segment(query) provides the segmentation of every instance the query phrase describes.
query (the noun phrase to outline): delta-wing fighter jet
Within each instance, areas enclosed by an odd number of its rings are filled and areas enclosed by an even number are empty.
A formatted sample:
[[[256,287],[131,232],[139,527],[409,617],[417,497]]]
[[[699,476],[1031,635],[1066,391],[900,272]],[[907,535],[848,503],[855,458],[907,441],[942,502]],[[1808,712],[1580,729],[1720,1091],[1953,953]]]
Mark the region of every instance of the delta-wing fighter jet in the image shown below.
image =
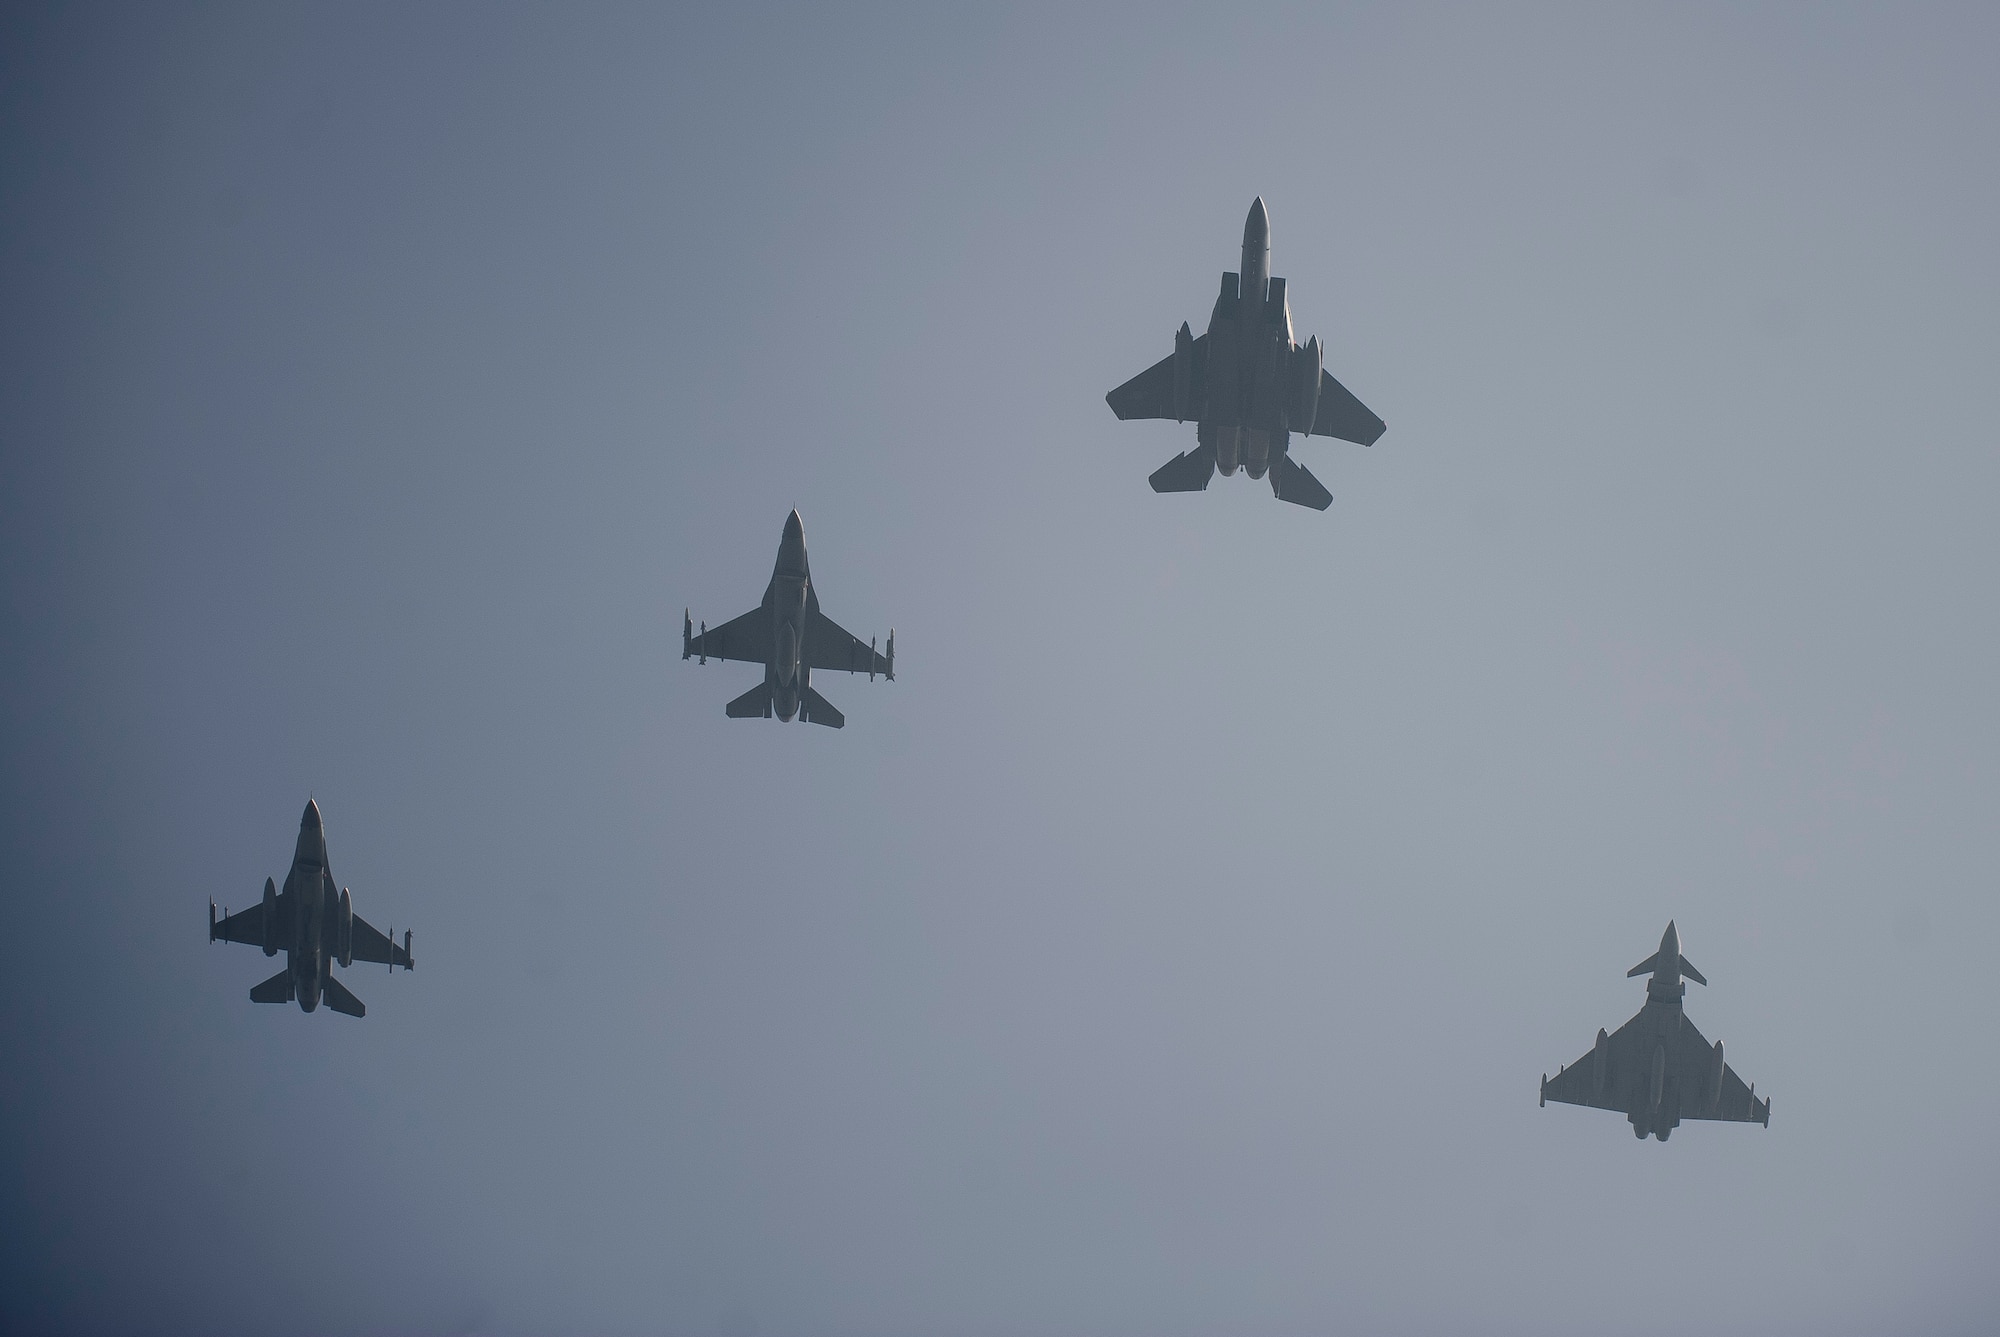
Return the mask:
[[[895,630],[889,630],[885,654],[877,651],[873,640],[865,644],[822,614],[809,571],[800,515],[793,509],[785,523],[773,574],[760,607],[715,628],[695,631],[690,612],[684,611],[683,660],[696,656],[703,664],[710,658],[763,664],[765,681],[726,705],[728,717],[797,718],[835,728],[844,727],[844,716],[811,687],[812,669],[864,672],[894,681]]]
[[[1173,354],[1109,393],[1106,400],[1119,419],[1168,419],[1197,423],[1197,447],[1165,464],[1149,478],[1156,493],[1205,490],[1215,471],[1232,476],[1240,465],[1253,480],[1268,476],[1279,499],[1325,511],[1333,499],[1324,485],[1288,454],[1291,434],[1327,436],[1369,447],[1385,432],[1385,424],[1323,368],[1322,347],[1317,335],[1304,346],[1294,344],[1285,279],[1269,277],[1269,221],[1261,196],[1252,205],[1243,233],[1241,273],[1225,273],[1206,333],[1195,337],[1185,322],[1177,333]]]
[[[1722,1041],[1710,1045],[1683,1012],[1684,977],[1706,986],[1707,981],[1681,953],[1677,927],[1670,921],[1656,954],[1629,970],[1627,978],[1651,971],[1643,1010],[1614,1033],[1599,1029],[1593,1049],[1552,1077],[1542,1076],[1540,1099],[1613,1110],[1625,1114],[1639,1140],[1651,1133],[1663,1143],[1682,1119],[1758,1122],[1768,1128],[1771,1102],[1760,1099],[1725,1062]]]
[[[302,818],[292,866],[281,890],[267,877],[261,904],[218,920],[214,901],[209,906],[209,939],[260,946],[268,958],[282,949],[288,954],[285,969],[249,990],[254,1003],[297,1002],[304,1012],[314,1012],[322,998],[332,1010],[356,1017],[365,1016],[365,1005],[331,973],[335,963],[344,968],[359,960],[412,970],[411,935],[407,930],[400,946],[353,912],[350,890],[337,887],[330,873],[321,813],[310,799]]]

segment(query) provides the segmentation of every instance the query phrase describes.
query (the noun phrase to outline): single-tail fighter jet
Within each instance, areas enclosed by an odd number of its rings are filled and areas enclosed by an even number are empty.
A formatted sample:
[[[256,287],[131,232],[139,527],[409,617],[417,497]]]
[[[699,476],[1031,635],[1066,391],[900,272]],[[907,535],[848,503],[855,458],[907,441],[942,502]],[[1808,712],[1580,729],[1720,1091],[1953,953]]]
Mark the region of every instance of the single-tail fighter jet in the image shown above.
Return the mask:
[[[1240,465],[1253,480],[1269,475],[1274,494],[1282,500],[1325,511],[1333,499],[1324,485],[1288,454],[1290,434],[1327,436],[1369,447],[1385,432],[1385,424],[1322,367],[1322,347],[1317,335],[1303,347],[1294,343],[1285,279],[1269,277],[1269,222],[1261,196],[1252,205],[1243,233],[1241,273],[1224,273],[1206,333],[1196,337],[1185,322],[1176,335],[1173,354],[1110,392],[1106,399],[1118,419],[1168,419],[1197,422],[1197,447],[1162,466],[1149,480],[1156,493],[1205,490],[1215,471],[1231,476]]]
[[[357,960],[413,969],[410,931],[399,945],[353,912],[350,890],[337,887],[329,869],[323,823],[315,802],[309,800],[302,817],[293,863],[281,890],[267,877],[261,904],[218,920],[214,901],[209,904],[209,939],[260,946],[268,958],[282,949],[288,954],[285,969],[249,990],[253,1003],[297,1002],[304,1012],[313,1012],[323,998],[330,1009],[355,1017],[365,1016],[365,1005],[331,973],[336,962],[345,969]]]
[[[1656,954],[1629,970],[1627,978],[1651,971],[1643,1009],[1614,1034],[1599,1029],[1593,1049],[1552,1077],[1542,1076],[1540,1099],[1613,1110],[1625,1114],[1639,1140],[1651,1133],[1662,1143],[1682,1119],[1758,1122],[1768,1128],[1770,1100],[1759,1100],[1725,1061],[1722,1041],[1710,1045],[1683,1013],[1684,976],[1706,986],[1707,981],[1681,953],[1677,927],[1670,921]]]
[[[894,681],[895,630],[889,632],[885,654],[877,651],[873,639],[865,645],[822,613],[808,566],[801,517],[794,509],[785,521],[774,571],[760,607],[710,630],[704,622],[697,634],[689,612],[684,611],[683,660],[693,657],[759,663],[765,667],[765,681],[727,704],[726,715],[733,718],[772,717],[787,721],[797,718],[835,728],[844,727],[844,716],[811,686],[812,669],[864,672]]]

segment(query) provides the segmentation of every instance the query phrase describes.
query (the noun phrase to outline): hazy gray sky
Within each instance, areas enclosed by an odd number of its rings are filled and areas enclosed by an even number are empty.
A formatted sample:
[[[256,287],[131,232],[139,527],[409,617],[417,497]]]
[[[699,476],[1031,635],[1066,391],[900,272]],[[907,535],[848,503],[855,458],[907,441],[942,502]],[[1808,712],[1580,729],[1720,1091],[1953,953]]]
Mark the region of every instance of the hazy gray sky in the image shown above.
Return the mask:
[[[2000,1323],[2000,1045],[1994,1031],[2000,640],[1994,367],[2000,360],[2000,19],[1991,7],[1116,9],[515,7],[10,7],[0,22],[0,880],[0,1327],[27,1332],[661,1332],[683,1337],[1288,1337],[1292,1334],[1972,1334]],[[1101,397],[1203,321],[1260,192],[1300,334],[1390,427],[1371,451],[1315,439],[1299,453],[1336,496],[1322,516],[1240,477],[1169,498],[1144,483],[1193,429],[1115,421]],[[1641,1146],[1615,1115],[1535,1105],[1536,1082],[1640,1006],[1639,961],[1672,916],[1705,975],[1689,1014],[1774,1104],[1771,1128],[1698,1124]],[[366,1020],[249,1004],[263,957],[203,941],[207,898],[241,908],[284,869],[307,794],[325,809],[334,871],[375,925],[416,928],[416,973],[348,972]],[[826,611],[861,635],[898,630],[897,682],[822,675],[844,732],[722,717],[755,669],[679,661],[681,609],[717,623],[757,602],[790,507],[799,507]]]

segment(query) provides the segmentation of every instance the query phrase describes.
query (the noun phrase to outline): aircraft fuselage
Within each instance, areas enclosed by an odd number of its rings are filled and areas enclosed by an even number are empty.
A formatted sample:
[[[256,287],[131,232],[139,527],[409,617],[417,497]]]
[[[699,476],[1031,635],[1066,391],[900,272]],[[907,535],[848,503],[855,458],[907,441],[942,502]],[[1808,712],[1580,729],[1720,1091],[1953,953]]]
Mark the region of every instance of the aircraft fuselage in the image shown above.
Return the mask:
[[[786,522],[771,584],[771,614],[773,621],[773,653],[768,672],[774,714],[788,722],[798,713],[804,688],[809,685],[809,670],[803,665],[803,649],[810,592],[810,579],[801,523],[795,510]]]
[[[1260,197],[1253,206],[1245,225],[1240,272],[1224,274],[1207,329],[1206,395],[1198,416],[1198,442],[1214,447],[1217,469],[1227,477],[1241,465],[1252,479],[1264,477],[1273,454],[1287,451],[1291,429],[1310,430],[1311,422],[1292,422],[1296,384],[1306,372],[1306,350],[1295,349],[1285,281],[1270,278],[1269,219]],[[1316,344],[1311,352],[1310,378],[1316,388],[1319,371]]]
[[[303,1011],[313,1012],[318,1005],[328,963],[326,951],[328,869],[323,825],[310,819],[302,825],[293,863],[285,881],[284,892],[293,899],[292,940],[287,946],[287,965],[291,976],[295,997]]]

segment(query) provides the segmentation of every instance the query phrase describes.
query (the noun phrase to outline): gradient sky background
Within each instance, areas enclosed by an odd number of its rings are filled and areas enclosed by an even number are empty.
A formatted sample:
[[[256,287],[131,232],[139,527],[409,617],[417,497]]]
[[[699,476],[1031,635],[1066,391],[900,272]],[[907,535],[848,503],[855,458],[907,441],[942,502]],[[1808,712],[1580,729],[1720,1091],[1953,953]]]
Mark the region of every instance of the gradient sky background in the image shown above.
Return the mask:
[[[1987,6],[1188,10],[476,7],[7,8],[0,29],[0,880],[0,1328],[57,1332],[658,1332],[694,1337],[1989,1333],[2000,1318],[2000,1041],[1995,1041],[2000,287],[2000,13]],[[1316,439],[1299,452],[1336,496],[1327,514],[1282,505],[1239,475],[1198,496],[1155,497],[1144,481],[1193,428],[1116,422],[1102,396],[1204,320],[1260,192],[1300,334],[1390,427],[1372,451]],[[1641,1146],[1616,1116],[1535,1103],[1536,1083],[1643,1002],[1626,971],[1674,917],[1703,972],[1689,1013],[1775,1105],[1770,1129],[1697,1123]],[[285,867],[307,795],[324,807],[334,872],[377,926],[416,929],[417,972],[349,971],[366,1020],[250,1004],[263,956],[203,941],[207,898],[242,909]],[[756,670],[679,661],[681,609],[716,623],[757,603],[790,507],[800,507],[826,611],[862,636],[898,630],[898,682],[821,675],[844,732],[722,717]]]

